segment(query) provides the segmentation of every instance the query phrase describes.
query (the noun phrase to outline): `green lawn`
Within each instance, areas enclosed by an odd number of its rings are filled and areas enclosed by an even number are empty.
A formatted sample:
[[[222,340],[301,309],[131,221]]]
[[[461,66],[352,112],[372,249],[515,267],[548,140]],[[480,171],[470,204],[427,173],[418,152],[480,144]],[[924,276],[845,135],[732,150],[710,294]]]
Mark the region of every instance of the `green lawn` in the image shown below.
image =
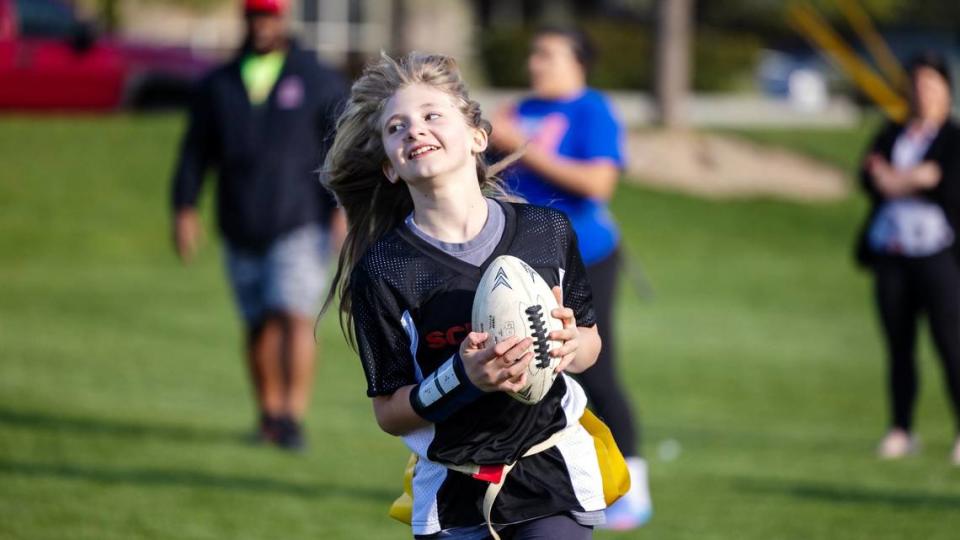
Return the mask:
[[[737,135],[761,143],[786,147],[838,166],[853,172],[864,154],[867,145],[884,120],[880,117],[868,115],[860,125],[849,129],[813,128],[798,130],[782,128],[730,129],[718,130],[722,133]]]
[[[310,451],[297,456],[240,442],[252,419],[251,400],[240,357],[241,339],[213,236],[194,267],[182,268],[170,252],[166,186],[181,125],[178,117],[152,117],[0,119],[0,538],[7,539],[275,539],[408,538],[408,529],[386,517],[386,508],[397,492],[407,454],[400,441],[380,432],[374,423],[359,363],[344,345],[332,319],[322,325],[323,353],[309,425]],[[870,302],[868,277],[851,266],[850,243],[865,205],[859,200],[812,206],[769,201],[715,203],[623,185],[614,204],[628,245],[655,287],[654,299],[641,301],[630,283],[624,282],[619,321],[624,379],[644,416],[644,446],[650,458],[656,514],[648,529],[634,535],[597,534],[598,538],[729,539],[812,538],[955,538],[960,524],[960,473],[946,462],[952,434],[937,364],[924,340],[922,360],[924,383],[918,421],[925,448],[921,456],[897,463],[879,463],[871,452],[885,425],[882,356]],[[850,164],[861,151],[866,130],[751,135]],[[665,462],[659,455],[667,440],[680,444],[680,456]]]

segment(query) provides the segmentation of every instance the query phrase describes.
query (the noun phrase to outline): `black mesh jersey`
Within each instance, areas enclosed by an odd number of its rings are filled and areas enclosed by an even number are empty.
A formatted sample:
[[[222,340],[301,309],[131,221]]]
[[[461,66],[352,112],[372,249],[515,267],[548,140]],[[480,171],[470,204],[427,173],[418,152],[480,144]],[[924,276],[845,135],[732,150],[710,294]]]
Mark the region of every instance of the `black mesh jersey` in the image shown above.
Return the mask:
[[[391,394],[403,386],[416,384],[454,354],[470,329],[473,298],[482,274],[492,260],[501,255],[517,256],[536,270],[550,286],[562,287],[564,305],[574,310],[578,326],[593,326],[595,322],[590,288],[571,225],[564,215],[551,209],[522,204],[502,203],[505,215],[505,231],[495,250],[479,268],[464,262],[432,246],[401,225],[385,235],[370,247],[352,273],[352,313],[357,342],[371,397]],[[500,392],[488,393],[428,430],[405,437],[408,446],[429,462],[490,465],[516,461],[527,449],[570,424],[570,411],[563,407],[576,383],[566,376],[558,377],[547,396],[536,405],[525,405]],[[584,510],[573,489],[560,452],[551,450],[522,460],[506,482],[493,514],[496,522],[509,523],[560,511]],[[442,528],[481,523],[480,502],[487,483],[450,471],[432,491]],[[415,482],[414,500],[419,496]]]

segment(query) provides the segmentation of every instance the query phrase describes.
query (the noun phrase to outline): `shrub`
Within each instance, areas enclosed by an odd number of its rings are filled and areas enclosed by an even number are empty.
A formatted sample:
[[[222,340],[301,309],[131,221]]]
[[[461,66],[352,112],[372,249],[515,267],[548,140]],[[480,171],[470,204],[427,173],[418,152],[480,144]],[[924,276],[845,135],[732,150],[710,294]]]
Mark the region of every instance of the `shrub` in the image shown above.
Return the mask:
[[[645,25],[612,21],[592,21],[582,25],[598,49],[598,60],[590,76],[590,84],[600,88],[615,89],[652,90],[654,70],[654,37]],[[700,91],[727,91],[737,88],[743,80],[751,75],[761,45],[758,39],[750,35],[733,33],[707,28],[698,28],[695,35],[694,50],[693,88]],[[481,33],[479,46],[481,61],[487,79],[494,87],[522,87],[528,85],[525,65],[531,39],[534,33],[534,28],[512,27],[489,29]]]

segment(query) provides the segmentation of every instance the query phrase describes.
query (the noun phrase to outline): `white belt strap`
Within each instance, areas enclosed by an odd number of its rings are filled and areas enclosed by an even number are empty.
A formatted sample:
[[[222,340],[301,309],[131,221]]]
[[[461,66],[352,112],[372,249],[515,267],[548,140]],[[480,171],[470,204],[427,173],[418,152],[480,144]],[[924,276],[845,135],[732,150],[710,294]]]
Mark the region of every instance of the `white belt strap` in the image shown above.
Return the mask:
[[[512,463],[503,465],[502,473],[498,482],[491,482],[486,490],[483,501],[483,512],[490,534],[494,540],[500,540],[499,535],[492,526],[491,515],[494,502],[501,490],[508,474],[516,466],[516,461]],[[555,433],[543,441],[533,446],[524,453],[520,459],[537,454],[555,446],[571,429],[580,426],[576,424]],[[479,466],[471,464],[459,465],[443,464],[448,468],[469,475],[475,475],[480,470]]]

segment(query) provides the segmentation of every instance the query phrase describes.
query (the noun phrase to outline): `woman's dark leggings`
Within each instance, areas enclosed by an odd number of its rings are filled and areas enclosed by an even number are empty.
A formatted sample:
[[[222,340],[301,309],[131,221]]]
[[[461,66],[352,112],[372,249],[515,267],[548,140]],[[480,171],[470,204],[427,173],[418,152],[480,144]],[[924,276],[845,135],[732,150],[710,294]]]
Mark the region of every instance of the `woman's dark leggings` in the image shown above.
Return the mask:
[[[602,349],[595,365],[578,376],[593,406],[593,410],[610,428],[617,444],[624,456],[637,456],[639,447],[638,434],[629,403],[616,372],[616,342],[614,336],[614,301],[617,292],[618,272],[620,265],[620,254],[619,250],[604,259],[585,268],[592,287],[594,305],[599,332],[602,342]]]
[[[891,399],[891,425],[910,432],[918,389],[918,378],[915,355],[918,320],[921,313],[926,313],[936,349],[939,355],[950,400],[952,404],[957,430],[960,434],[960,266],[950,249],[932,256],[916,258],[896,257],[882,257],[875,264],[875,292],[882,326],[885,334],[889,365],[888,382]]]

